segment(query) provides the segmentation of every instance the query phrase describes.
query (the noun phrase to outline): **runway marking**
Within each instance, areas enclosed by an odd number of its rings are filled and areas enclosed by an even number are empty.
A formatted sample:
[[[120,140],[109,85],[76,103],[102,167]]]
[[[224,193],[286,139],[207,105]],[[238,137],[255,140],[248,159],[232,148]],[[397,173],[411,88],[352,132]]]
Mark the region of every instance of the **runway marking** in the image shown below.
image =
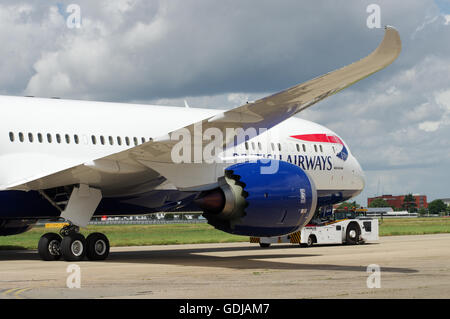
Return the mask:
[[[33,288],[22,288],[24,289],[17,290],[14,294],[14,295],[16,298],[17,299],[25,299],[20,295],[23,293],[32,289]]]
[[[9,289],[2,292],[2,297],[9,297],[9,295],[15,291],[21,289],[19,288],[11,288],[13,289]]]
[[[23,297],[21,295],[23,292],[31,290],[33,288],[12,288],[2,292],[2,298],[9,298],[13,297],[17,299],[23,299]]]

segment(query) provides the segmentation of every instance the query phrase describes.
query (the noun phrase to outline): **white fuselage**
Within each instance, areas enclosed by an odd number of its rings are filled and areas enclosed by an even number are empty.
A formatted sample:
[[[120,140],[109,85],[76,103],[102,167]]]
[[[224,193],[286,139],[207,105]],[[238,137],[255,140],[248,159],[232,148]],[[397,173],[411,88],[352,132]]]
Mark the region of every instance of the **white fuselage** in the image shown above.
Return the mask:
[[[170,132],[218,114],[222,110],[95,102],[1,96],[0,103],[2,112],[0,130],[0,189],[4,190],[11,189],[23,182],[38,178],[85,163],[89,163],[95,160],[133,147],[165,135]],[[303,168],[313,180],[318,190],[353,190],[355,195],[364,189],[364,177],[360,166],[349,150],[348,146],[326,141],[301,140],[291,137],[321,134],[338,137],[334,132],[318,124],[297,118],[291,118],[274,127],[268,131],[218,155],[221,158],[237,157],[241,161],[248,157],[270,157],[290,162]],[[114,196],[127,195],[126,186],[110,185],[115,179],[99,179],[95,182],[108,194],[108,188]],[[348,156],[345,161],[336,156],[345,146],[348,151]],[[41,188],[47,188],[54,185],[41,185]]]

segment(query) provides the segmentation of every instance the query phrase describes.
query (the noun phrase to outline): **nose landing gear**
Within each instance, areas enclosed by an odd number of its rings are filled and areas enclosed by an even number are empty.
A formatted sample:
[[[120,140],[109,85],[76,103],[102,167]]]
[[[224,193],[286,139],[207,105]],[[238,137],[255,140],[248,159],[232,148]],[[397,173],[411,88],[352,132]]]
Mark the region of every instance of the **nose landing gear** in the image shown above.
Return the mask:
[[[62,228],[59,235],[55,233],[46,233],[40,238],[38,246],[38,253],[42,260],[49,261],[58,260],[62,257],[66,261],[81,261],[86,257],[90,260],[104,260],[108,257],[110,248],[109,241],[105,235],[101,233],[92,233],[86,239],[79,231],[79,227],[73,225],[69,225]]]

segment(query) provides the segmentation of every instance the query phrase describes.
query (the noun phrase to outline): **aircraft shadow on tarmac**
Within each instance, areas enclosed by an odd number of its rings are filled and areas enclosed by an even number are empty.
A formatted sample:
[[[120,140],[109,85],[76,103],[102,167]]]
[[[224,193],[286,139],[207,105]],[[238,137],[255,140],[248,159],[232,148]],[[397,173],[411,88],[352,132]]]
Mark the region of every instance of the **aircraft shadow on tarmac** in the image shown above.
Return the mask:
[[[205,247],[165,250],[152,250],[111,252],[107,260],[98,263],[104,263],[106,267],[108,263],[133,263],[156,264],[167,264],[172,265],[206,267],[257,270],[263,269],[268,270],[306,270],[343,271],[366,272],[367,266],[342,265],[330,264],[312,264],[299,262],[279,261],[284,259],[321,256],[324,255],[309,253],[307,249],[299,253],[299,248],[291,245],[287,246],[280,245],[275,248],[263,249],[257,246],[251,247]],[[7,251],[0,251],[0,261],[9,260],[40,260],[36,251],[29,250]],[[382,272],[403,273],[417,273],[418,271],[410,268],[390,267],[384,267],[381,265]],[[204,255],[205,253],[224,252],[239,252],[237,251],[262,252],[259,254],[251,254],[224,256],[218,256]],[[276,253],[277,249],[292,249],[293,253]]]

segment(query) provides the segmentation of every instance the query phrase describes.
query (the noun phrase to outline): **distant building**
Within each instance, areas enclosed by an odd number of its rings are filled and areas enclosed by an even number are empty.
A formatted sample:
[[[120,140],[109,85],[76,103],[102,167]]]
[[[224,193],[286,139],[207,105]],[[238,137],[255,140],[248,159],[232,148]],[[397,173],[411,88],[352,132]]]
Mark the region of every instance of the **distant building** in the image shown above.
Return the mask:
[[[367,208],[367,210],[366,214],[370,215],[373,214],[387,214],[392,213],[394,212],[392,208],[393,207],[386,207],[384,208]]]
[[[417,216],[417,214],[415,213],[411,214],[406,211],[394,211],[391,206],[386,208],[367,208],[366,216],[375,217],[381,216],[392,217]]]
[[[444,199],[439,199],[441,200],[448,206],[450,206],[450,198],[442,198]]]
[[[371,197],[373,198],[368,198],[368,206],[370,206],[371,202],[376,199],[381,199],[385,200],[388,204],[390,206],[394,208],[395,209],[400,209],[404,208],[403,206],[405,195],[394,196],[392,195],[381,195],[383,196]],[[422,195],[414,194],[413,197],[415,198],[416,206],[417,209],[424,208],[428,208],[427,197],[426,195]]]

